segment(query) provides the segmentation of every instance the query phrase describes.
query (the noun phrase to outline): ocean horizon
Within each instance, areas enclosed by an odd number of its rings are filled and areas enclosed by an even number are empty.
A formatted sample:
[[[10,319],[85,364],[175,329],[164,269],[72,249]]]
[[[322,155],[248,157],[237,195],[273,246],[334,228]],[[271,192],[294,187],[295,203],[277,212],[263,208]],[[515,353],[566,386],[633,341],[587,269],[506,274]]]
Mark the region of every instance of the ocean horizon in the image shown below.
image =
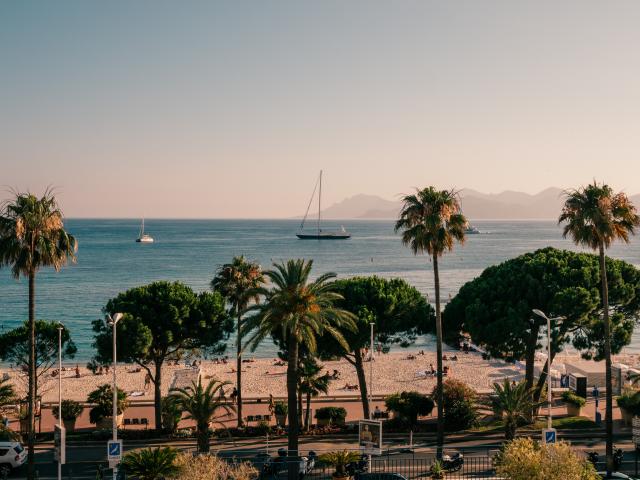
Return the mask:
[[[352,235],[352,239],[336,241],[299,240],[295,236],[301,219],[145,219],[145,231],[154,237],[154,244],[135,243],[141,220],[129,218],[68,218],[65,228],[78,239],[78,262],[65,267],[58,273],[45,268],[36,276],[36,318],[63,322],[69,329],[79,351],[73,361],[85,362],[93,356],[91,321],[103,317],[102,309],[109,299],[127,289],[159,280],[182,281],[197,291],[206,290],[217,268],[237,255],[243,255],[268,268],[274,263],[291,258],[314,259],[313,275],[331,271],[344,278],[360,275],[377,275],[387,278],[400,277],[415,287],[433,302],[433,277],[429,257],[414,256],[394,232],[392,220],[328,220],[322,224],[324,229],[335,229],[344,224]],[[476,277],[487,267],[530,251],[549,246],[585,252],[563,236],[561,228],[554,220],[482,220],[473,223],[482,233],[468,236],[464,245],[457,245],[452,253],[445,255],[440,265],[442,299],[445,304],[464,283]],[[27,318],[27,279],[14,280],[7,267],[0,270],[0,333],[14,328]],[[629,262],[640,268],[640,240],[632,239],[630,245],[616,244],[608,251],[608,256]],[[275,357],[276,349],[272,343],[266,342],[255,351],[255,357]],[[427,335],[419,339],[410,349],[433,349],[433,338]],[[632,344],[625,349],[625,353],[640,353],[640,334],[634,333]],[[232,355],[234,336],[230,337],[226,354]]]

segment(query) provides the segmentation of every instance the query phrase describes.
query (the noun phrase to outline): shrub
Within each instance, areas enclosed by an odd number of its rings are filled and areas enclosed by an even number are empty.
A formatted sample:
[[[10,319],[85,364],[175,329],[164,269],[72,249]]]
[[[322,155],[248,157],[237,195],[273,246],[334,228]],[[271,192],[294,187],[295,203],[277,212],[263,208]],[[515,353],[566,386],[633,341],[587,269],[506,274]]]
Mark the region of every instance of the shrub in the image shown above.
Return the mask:
[[[617,404],[620,408],[624,409],[634,415],[640,415],[640,391],[629,391],[624,394],[616,399]]]
[[[62,401],[62,419],[66,421],[72,421],[78,418],[81,414],[83,410],[83,406],[79,402],[72,400],[67,399]],[[57,419],[59,418],[58,413],[58,407],[57,405],[52,408],[52,412],[53,416]]]
[[[287,415],[288,411],[288,404],[282,401],[276,401],[274,405],[274,414],[277,415]]]
[[[315,417],[318,420],[328,420],[332,424],[340,423],[344,423],[347,413],[345,409],[341,407],[323,407],[316,410]]]
[[[582,397],[577,395],[573,392],[569,391],[565,391],[562,395],[562,400],[566,403],[568,403],[580,408],[584,407],[586,403],[586,399]]]
[[[339,451],[335,451],[324,454],[319,457],[320,463],[335,467],[334,477],[343,478],[347,476],[346,470],[346,466],[350,463],[358,461],[361,456],[359,452],[344,450]]]
[[[444,380],[443,387],[443,404],[445,429],[452,431],[462,430],[474,427],[478,422],[478,416],[476,403],[477,399],[477,395],[475,391],[463,382],[451,378]],[[437,387],[435,387],[432,393],[432,398],[437,398]]]
[[[0,425],[0,441],[20,441],[20,434],[10,429],[5,427],[2,425]]]
[[[110,384],[105,384],[88,394],[88,403],[94,404],[90,411],[90,422],[96,424],[106,417],[111,417],[113,414],[113,392]],[[117,411],[118,415],[122,414],[126,409],[128,405],[125,392],[118,388],[117,399]]]
[[[179,451],[171,447],[159,447],[157,448],[147,448],[127,453],[124,457],[122,463],[126,472],[139,480],[156,480],[179,473],[179,467],[175,464]]]
[[[169,477],[172,480],[253,480],[258,477],[258,471],[248,462],[244,462],[230,463],[213,455],[208,454],[195,456],[195,457],[187,453],[180,453],[177,458],[175,464],[180,470],[177,475]]]
[[[100,366],[96,360],[94,359],[93,359],[87,363],[86,368],[90,371],[91,371],[93,375],[96,375],[98,371]]]
[[[555,444],[542,445],[529,438],[519,438],[508,443],[501,453],[496,469],[497,474],[513,480],[596,480],[600,479],[591,463],[571,449],[570,445],[565,442],[559,442]]]
[[[385,398],[385,405],[387,409],[396,413],[401,421],[408,424],[410,428],[416,427],[418,416],[423,416],[428,415],[433,411],[434,403],[432,399],[426,395],[413,391],[405,391],[391,395]]]

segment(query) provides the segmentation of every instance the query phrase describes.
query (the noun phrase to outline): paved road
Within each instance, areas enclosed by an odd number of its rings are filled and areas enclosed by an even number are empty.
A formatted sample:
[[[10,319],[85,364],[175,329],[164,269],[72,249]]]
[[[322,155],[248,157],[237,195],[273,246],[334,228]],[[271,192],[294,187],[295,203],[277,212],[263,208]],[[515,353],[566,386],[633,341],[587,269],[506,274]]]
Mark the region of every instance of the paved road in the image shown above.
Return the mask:
[[[70,443],[67,448],[67,458],[68,464],[63,466],[63,480],[95,480],[97,465],[106,465],[106,442]],[[428,439],[417,439],[411,452],[407,451],[407,437],[397,436],[386,440],[388,448],[380,459],[387,465],[393,465],[395,470],[402,470],[410,477],[415,477],[415,467],[408,467],[408,460],[415,459],[419,468],[426,467],[434,456],[434,443]],[[476,465],[478,470],[486,469],[487,463],[484,459],[494,450],[499,447],[501,439],[500,435],[490,435],[483,438],[465,439],[461,438],[448,442],[446,451],[463,451],[469,466]],[[257,455],[267,450],[267,445],[264,438],[256,438],[212,443],[212,451],[224,457],[246,458],[255,460]],[[301,438],[301,452],[306,455],[311,449],[319,454],[329,450],[357,448],[353,435],[329,439]],[[36,453],[37,468],[40,480],[51,480],[57,478],[57,469],[53,460],[52,443],[38,445]],[[148,446],[170,445],[186,451],[195,451],[195,442],[191,440],[179,441],[174,440],[150,442],[125,442],[125,451]],[[604,440],[578,436],[570,441],[576,448],[587,451],[595,450],[604,455]],[[624,440],[616,444],[625,451],[625,463],[623,471],[633,473],[635,469],[635,455],[630,440]],[[277,448],[286,447],[286,439],[279,438],[269,442],[269,453],[275,455]],[[10,478],[25,478],[25,471],[17,471]],[[105,469],[105,478],[111,478],[111,471]]]

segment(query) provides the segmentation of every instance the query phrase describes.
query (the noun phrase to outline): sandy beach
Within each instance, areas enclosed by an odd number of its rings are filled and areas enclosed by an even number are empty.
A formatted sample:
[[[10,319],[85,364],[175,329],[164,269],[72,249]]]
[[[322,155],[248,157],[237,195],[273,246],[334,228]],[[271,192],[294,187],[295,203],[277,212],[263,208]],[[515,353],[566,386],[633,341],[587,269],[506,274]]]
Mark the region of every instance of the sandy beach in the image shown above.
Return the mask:
[[[434,376],[424,374],[429,371],[431,364],[436,365],[435,352],[425,351],[423,355],[413,351],[401,351],[376,356],[373,365],[373,395],[382,395],[404,390],[414,390],[425,393],[431,393],[436,381]],[[522,378],[523,370],[517,366],[497,359],[484,360],[478,352],[463,353],[458,351],[446,350],[448,377],[463,381],[480,393],[490,391],[494,382],[507,378],[517,380]],[[286,365],[276,365],[276,359],[254,359],[247,355],[243,364],[243,393],[245,398],[267,397],[270,393],[276,397],[286,397]],[[236,379],[235,360],[230,360],[227,364],[204,361],[198,368],[189,368],[184,365],[166,365],[163,369],[163,395],[167,394],[176,375],[194,379],[199,367],[204,379],[215,378],[232,383],[226,390],[230,392]],[[63,375],[64,397],[84,402],[90,392],[100,385],[112,382],[111,374],[95,375],[80,365],[80,378],[76,378],[74,365],[67,365]],[[145,390],[145,370],[138,371],[137,365],[120,365],[117,370],[118,385],[136,400],[153,400],[153,389],[150,384]],[[339,378],[331,382],[328,396],[356,395],[360,392],[356,389],[347,389],[345,385],[358,385],[355,368],[345,360],[321,362],[330,374],[337,370]],[[41,383],[40,389],[45,402],[57,400],[57,378],[47,375]],[[26,377],[15,369],[5,368],[0,369],[0,375],[9,375],[21,396],[26,390]],[[579,355],[561,354],[554,359],[553,369],[555,373],[566,362],[579,361]],[[614,361],[635,365],[638,361],[636,356],[614,356]],[[540,355],[536,362],[536,372],[543,366],[544,356]],[[367,362],[364,366],[368,382],[371,364]],[[450,360],[455,354],[457,361]]]
[[[384,354],[375,357],[373,364],[373,393],[377,395],[406,390],[415,390],[429,394],[435,385],[435,377],[424,373],[436,364],[435,351],[422,354],[407,351]],[[446,351],[449,360],[444,362],[449,368],[448,376],[463,381],[478,391],[488,391],[493,383],[504,378],[519,378],[521,373],[516,366],[497,360],[483,360],[480,354]],[[286,395],[286,365],[275,365],[276,359],[253,359],[249,356],[244,359],[253,361],[243,363],[243,393],[245,398],[274,396],[279,397]],[[63,374],[64,397],[84,402],[89,392],[102,384],[111,382],[111,374],[95,375],[80,365],[80,378],[76,378],[75,365],[67,365]],[[136,365],[119,365],[117,371],[118,385],[136,400],[152,400],[153,388],[149,385],[145,391],[145,370],[137,371]],[[337,370],[339,378],[331,382],[328,395],[335,396],[358,394],[358,390],[346,389],[346,385],[358,385],[355,368],[345,360],[321,362],[329,373]],[[235,360],[225,364],[205,361],[199,366],[204,379],[214,378],[235,383]],[[163,368],[163,395],[167,394],[176,373],[189,375],[188,371],[196,371],[183,365],[168,365]],[[47,375],[41,383],[40,391],[45,402],[57,400],[57,378]],[[25,393],[26,383],[24,374],[9,368],[2,368],[0,374],[8,374],[21,395]],[[370,363],[364,363],[368,381]],[[450,360],[453,355],[457,355],[457,361]]]

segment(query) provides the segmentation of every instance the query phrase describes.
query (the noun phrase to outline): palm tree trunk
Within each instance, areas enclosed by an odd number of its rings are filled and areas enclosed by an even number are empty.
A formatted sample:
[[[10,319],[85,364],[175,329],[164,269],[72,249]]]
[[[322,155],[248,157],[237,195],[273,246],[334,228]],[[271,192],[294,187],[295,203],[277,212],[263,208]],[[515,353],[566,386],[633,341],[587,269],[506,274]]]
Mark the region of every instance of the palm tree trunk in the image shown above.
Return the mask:
[[[613,458],[612,429],[613,425],[612,420],[612,379],[611,370],[612,366],[611,353],[611,341],[610,328],[609,309],[608,288],[606,266],[606,260],[604,248],[604,244],[600,241],[599,249],[600,263],[600,273],[602,285],[602,298],[603,310],[604,332],[605,337],[604,348],[606,375],[605,381],[606,385],[605,427],[606,431],[606,467],[608,475],[613,469]]]
[[[288,442],[288,480],[298,480],[299,468],[297,461],[298,451],[298,440],[299,430],[297,406],[298,368],[298,350],[299,348],[297,340],[293,335],[289,335],[288,342],[289,349],[288,354],[287,381],[288,407],[288,419],[289,423]]]
[[[438,459],[442,459],[444,440],[444,429],[443,392],[443,371],[442,348],[442,329],[441,318],[440,295],[440,288],[438,264],[438,256],[434,253],[433,258],[434,284],[435,290],[436,314],[437,355],[437,452],[436,454]]]
[[[355,361],[355,365],[363,408],[363,418],[368,419],[370,418],[370,407],[368,399],[368,393],[366,380],[366,376],[364,370],[363,360],[362,355],[360,349],[356,349],[354,353]]]
[[[237,392],[237,427],[240,428],[243,426],[242,398],[242,358],[241,351],[242,353],[241,336],[241,313],[238,311],[237,326],[237,380],[236,378],[237,386],[236,384]]]
[[[303,399],[302,387],[300,384],[298,387],[297,401],[298,415],[298,425],[301,426],[303,425],[303,404],[302,397]]]
[[[29,480],[35,478],[34,448],[35,444],[35,431],[36,373],[35,342],[36,337],[35,326],[35,279],[36,275],[35,271],[31,271],[28,278],[29,288],[29,304],[28,308],[29,324],[29,357],[28,414],[29,423],[28,434],[28,464],[27,473]]]
[[[154,390],[154,405],[155,427],[157,429],[162,429],[162,408],[161,404],[162,400],[162,394],[161,390],[162,380],[162,359],[157,359],[154,361],[155,365],[155,376],[153,380]],[[113,369],[117,368],[114,364]]]
[[[309,426],[310,414],[311,396],[311,392],[307,392],[306,397],[306,410],[305,415],[304,426],[305,430],[309,430],[310,424]]]
[[[197,433],[198,439],[197,441],[198,445],[198,449],[200,453],[208,453],[210,449],[209,442],[208,423],[198,423],[197,428]]]

